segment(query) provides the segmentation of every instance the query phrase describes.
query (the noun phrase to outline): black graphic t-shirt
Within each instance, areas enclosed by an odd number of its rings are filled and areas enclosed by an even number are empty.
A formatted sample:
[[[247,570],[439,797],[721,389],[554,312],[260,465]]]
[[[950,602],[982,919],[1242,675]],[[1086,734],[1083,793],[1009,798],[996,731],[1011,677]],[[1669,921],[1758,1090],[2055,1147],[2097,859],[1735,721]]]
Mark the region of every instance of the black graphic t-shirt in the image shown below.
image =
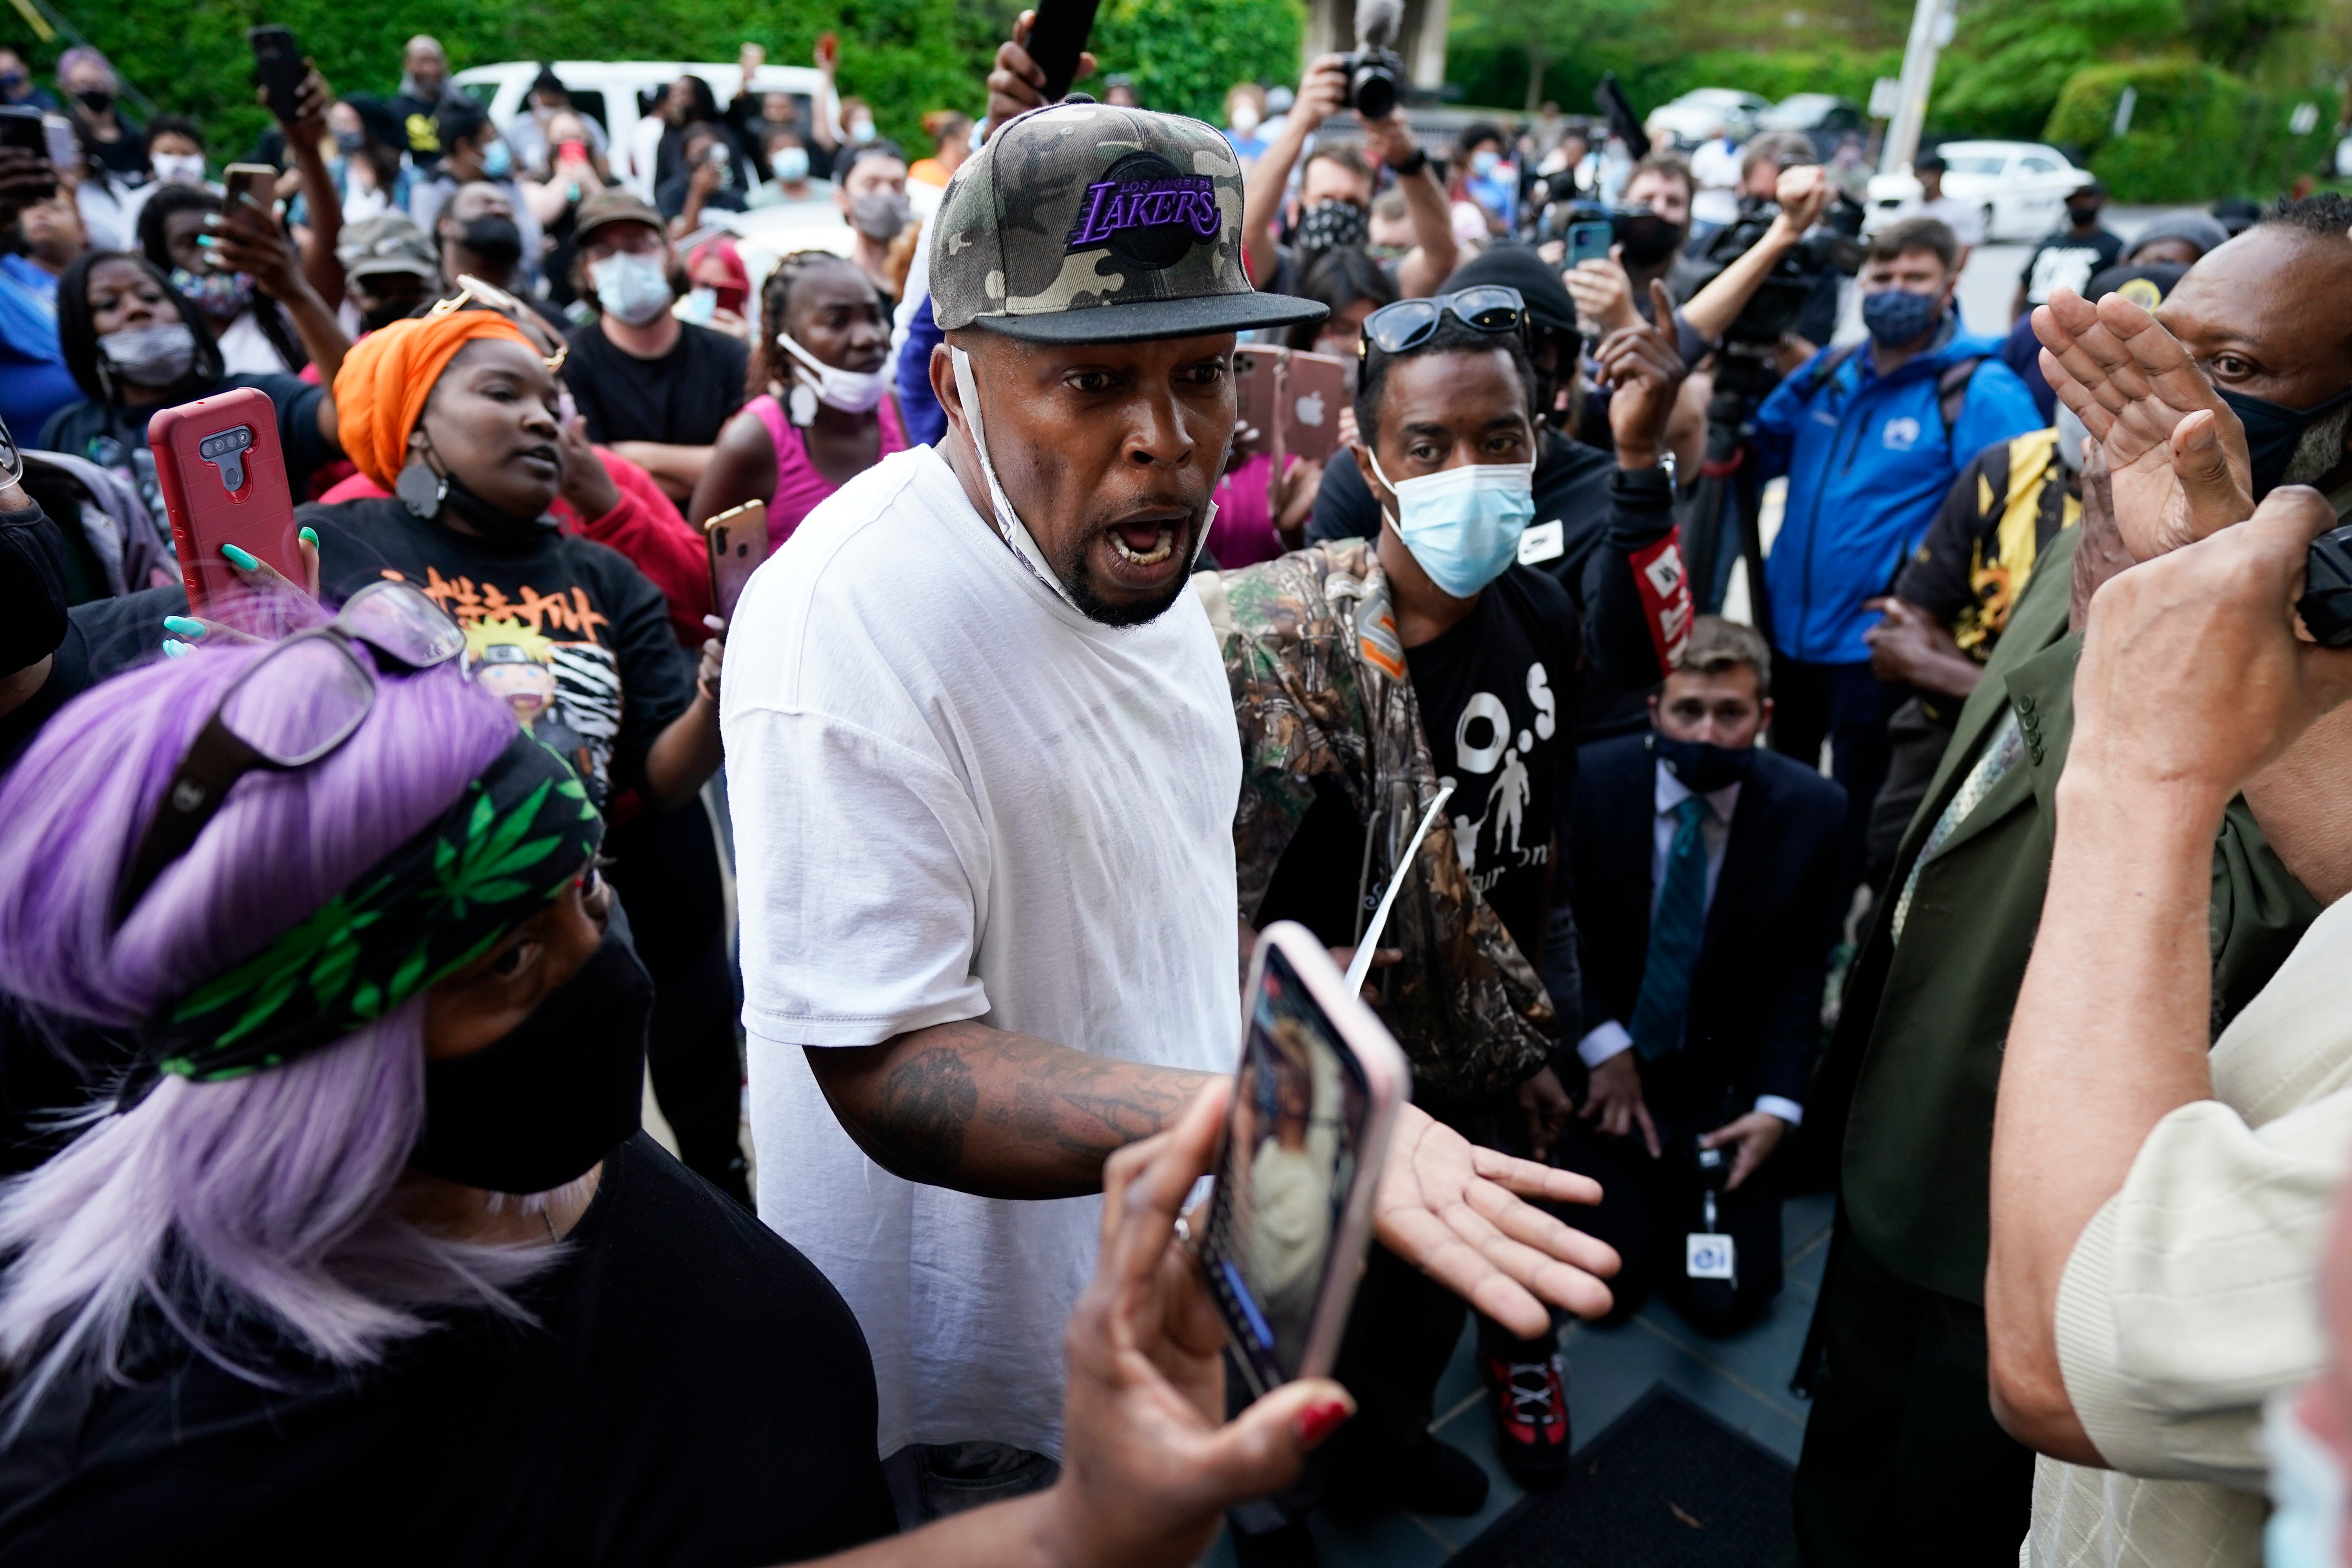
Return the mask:
[[[1577,621],[1566,590],[1544,573],[1514,564],[1482,595],[1470,615],[1437,637],[1405,651],[1436,773],[1457,786],[1447,808],[1466,872],[1531,963],[1541,953],[1549,908],[1554,827],[1565,827],[1574,770],[1574,644],[1561,635]]]
[[[2052,289],[2062,286],[2084,293],[2093,276],[2116,263],[2123,252],[2123,240],[2101,227],[2086,239],[2063,229],[2042,239],[2033,251],[2022,274],[2029,306],[2046,303]]]
[[[574,763],[600,807],[643,784],[645,758],[657,736],[693,701],[695,667],[671,633],[663,595],[626,558],[601,544],[553,531],[512,549],[414,517],[397,499],[370,499],[332,506],[303,505],[297,515],[320,531],[324,595],[336,603],[381,577],[406,580],[422,589],[466,628],[467,675],[503,696],[523,725]]]
[[[727,421],[745,403],[749,348],[730,335],[687,322],[672,349],[657,360],[642,360],[614,344],[593,320],[572,332],[565,383],[572,390],[593,441],[606,445],[635,440],[688,446],[713,445]]]

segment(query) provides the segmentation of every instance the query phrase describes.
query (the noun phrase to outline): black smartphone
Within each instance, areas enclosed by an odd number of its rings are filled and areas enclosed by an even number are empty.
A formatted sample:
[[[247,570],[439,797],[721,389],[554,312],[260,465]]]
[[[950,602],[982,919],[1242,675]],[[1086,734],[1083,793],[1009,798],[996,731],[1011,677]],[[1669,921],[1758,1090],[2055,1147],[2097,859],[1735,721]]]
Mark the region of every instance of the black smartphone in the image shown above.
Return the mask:
[[[1045,74],[1044,97],[1048,103],[1061,100],[1067,93],[1076,73],[1097,9],[1099,0],[1039,0],[1026,46],[1027,51]]]
[[[299,89],[307,71],[290,30],[283,26],[267,25],[248,28],[247,37],[255,58],[257,81],[266,92],[270,111],[281,121],[291,125],[297,113]]]
[[[48,153],[42,110],[27,106],[0,105],[0,145],[22,150],[37,157],[47,157]]]
[[[2337,649],[2352,646],[2352,526],[2342,526],[2314,540],[2307,552],[2305,590],[2296,607],[2311,635],[2324,646]]]

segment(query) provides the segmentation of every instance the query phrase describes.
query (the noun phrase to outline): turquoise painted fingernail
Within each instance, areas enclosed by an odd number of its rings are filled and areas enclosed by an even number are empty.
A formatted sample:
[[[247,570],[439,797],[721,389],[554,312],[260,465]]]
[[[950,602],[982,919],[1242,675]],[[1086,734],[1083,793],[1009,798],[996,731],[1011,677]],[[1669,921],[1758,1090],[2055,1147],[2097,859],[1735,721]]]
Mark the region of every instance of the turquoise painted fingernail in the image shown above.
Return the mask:
[[[214,236],[207,235],[197,235],[194,241],[200,247],[209,247],[215,246],[217,242]]]
[[[299,531],[299,538],[315,547],[319,546],[320,537],[312,527],[305,526]]]
[[[199,640],[205,636],[207,628],[199,621],[187,617],[173,616],[168,616],[163,618],[164,627],[177,636],[193,641]]]
[[[251,570],[258,568],[261,564],[258,559],[247,551],[234,544],[227,544],[223,547],[223,554],[233,565],[242,570]]]
[[[162,650],[166,656],[175,658],[184,657],[192,651],[190,645],[167,637],[162,643]]]

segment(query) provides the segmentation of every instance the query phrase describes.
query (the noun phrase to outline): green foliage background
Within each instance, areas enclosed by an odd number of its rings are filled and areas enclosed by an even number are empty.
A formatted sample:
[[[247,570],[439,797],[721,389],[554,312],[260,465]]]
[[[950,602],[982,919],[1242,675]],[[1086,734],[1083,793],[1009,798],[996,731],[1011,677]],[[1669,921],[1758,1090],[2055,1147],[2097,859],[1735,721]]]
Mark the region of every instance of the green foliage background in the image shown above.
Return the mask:
[[[52,0],[159,108],[193,116],[209,131],[215,163],[239,156],[270,122],[254,102],[247,27],[267,22],[286,25],[338,89],[389,93],[398,84],[402,44],[420,31],[441,38],[456,67],[531,58],[732,60],[744,41],[762,44],[773,63],[806,63],[821,33],[837,31],[842,40],[841,90],[872,102],[882,132],[919,147],[921,113],[942,106],[980,113],[992,58],[1021,6],[1011,0],[863,0],[850,5],[796,0],[755,8],[717,0]],[[1104,70],[1133,74],[1148,104],[1212,117],[1234,80],[1295,78],[1304,22],[1303,0],[1105,0],[1093,41]],[[20,49],[45,76],[62,44],[40,44],[14,10],[0,6],[0,42]]]

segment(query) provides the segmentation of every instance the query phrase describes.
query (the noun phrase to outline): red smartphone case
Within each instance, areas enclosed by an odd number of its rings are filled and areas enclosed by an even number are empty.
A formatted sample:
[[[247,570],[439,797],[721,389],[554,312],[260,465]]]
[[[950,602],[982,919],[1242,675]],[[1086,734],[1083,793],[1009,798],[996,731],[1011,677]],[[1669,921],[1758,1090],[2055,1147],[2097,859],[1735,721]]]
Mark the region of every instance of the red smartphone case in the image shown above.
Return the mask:
[[[215,599],[242,585],[223,550],[236,544],[299,585],[305,579],[293,507],[279,441],[275,406],[264,392],[243,387],[156,413],[147,429],[192,614],[203,614]]]

